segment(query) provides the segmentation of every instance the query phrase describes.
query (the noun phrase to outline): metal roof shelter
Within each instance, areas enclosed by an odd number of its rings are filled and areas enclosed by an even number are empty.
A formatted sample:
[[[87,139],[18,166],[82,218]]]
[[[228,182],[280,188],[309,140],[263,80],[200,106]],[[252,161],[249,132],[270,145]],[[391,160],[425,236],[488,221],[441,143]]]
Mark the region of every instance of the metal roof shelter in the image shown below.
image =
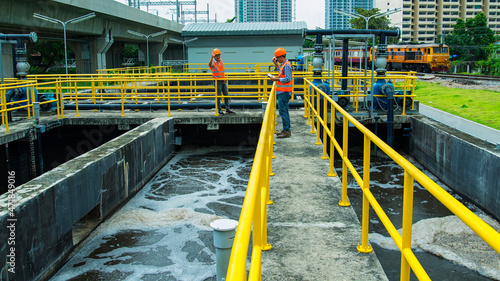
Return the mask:
[[[274,54],[274,50],[278,47],[284,47],[287,51],[287,58],[295,58],[301,54],[305,32],[307,25],[305,22],[261,22],[257,23],[199,23],[186,25],[182,30],[181,34],[187,42],[190,38],[198,37],[198,39],[185,44],[188,48],[188,62],[208,64],[213,49],[217,48],[221,51],[223,59],[225,63],[253,63],[270,62]]]

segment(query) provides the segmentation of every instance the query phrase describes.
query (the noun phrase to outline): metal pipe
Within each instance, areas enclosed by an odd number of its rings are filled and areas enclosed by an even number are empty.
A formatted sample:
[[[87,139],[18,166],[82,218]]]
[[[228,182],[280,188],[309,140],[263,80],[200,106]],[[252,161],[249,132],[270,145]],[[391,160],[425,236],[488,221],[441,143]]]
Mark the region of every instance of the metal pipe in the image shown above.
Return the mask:
[[[329,30],[326,29],[322,30],[305,30],[306,35],[321,35],[342,34],[367,34],[382,35],[394,37],[399,37],[400,35],[400,30],[371,30],[353,29],[343,30],[327,29]]]
[[[388,101],[387,106],[387,137],[388,145],[392,148],[394,148],[394,118],[393,97],[393,88],[389,87],[387,87],[385,93],[386,91],[387,101]]]
[[[343,39],[342,58],[342,77],[348,77],[348,66],[349,52],[348,54],[349,48],[349,38],[345,38]],[[347,90],[347,79],[342,79],[341,88],[343,91]]]
[[[172,109],[210,109],[215,107],[215,103],[193,103],[191,104],[171,104],[170,107]],[[82,110],[95,109],[117,110],[121,110],[121,104],[79,104],[78,108]],[[168,104],[124,104],[124,109],[168,109]],[[255,109],[262,108],[262,103],[258,102],[254,102],[250,103],[231,103],[231,108],[242,108]],[[304,106],[303,100],[302,102],[290,102],[289,105],[290,108],[300,108]],[[65,109],[72,110],[76,110],[76,104],[65,104]]]

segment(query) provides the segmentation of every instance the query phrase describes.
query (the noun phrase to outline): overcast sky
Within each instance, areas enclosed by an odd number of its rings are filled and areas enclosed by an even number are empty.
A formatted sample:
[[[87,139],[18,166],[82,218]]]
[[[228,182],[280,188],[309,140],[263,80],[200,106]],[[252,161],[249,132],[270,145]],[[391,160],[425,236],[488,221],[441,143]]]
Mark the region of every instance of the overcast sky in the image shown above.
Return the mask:
[[[325,24],[324,22],[325,18],[324,14],[325,8],[325,0],[295,0],[296,8],[296,21],[306,21],[308,29],[315,29],[316,27],[320,27],[324,28]],[[217,22],[224,22],[228,19],[234,17],[234,0],[197,0],[197,10],[206,10],[208,2],[209,6],[210,19],[214,19],[217,13]],[[167,10],[175,6],[168,7],[162,6],[149,6],[149,12],[156,13],[158,10],[158,15],[172,20],[171,14],[167,15]],[[128,0],[115,0],[122,3],[128,4]],[[142,6],[141,9],[145,10],[147,8]]]

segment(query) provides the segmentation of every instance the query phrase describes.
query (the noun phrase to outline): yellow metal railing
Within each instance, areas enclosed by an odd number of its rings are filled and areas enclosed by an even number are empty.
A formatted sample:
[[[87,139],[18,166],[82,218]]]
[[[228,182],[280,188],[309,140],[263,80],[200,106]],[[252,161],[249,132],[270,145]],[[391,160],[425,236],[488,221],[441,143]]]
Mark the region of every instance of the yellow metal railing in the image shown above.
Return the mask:
[[[151,104],[168,103],[167,115],[171,117],[171,104],[192,103],[199,99],[214,100],[221,97],[217,95],[211,73],[174,73],[168,72],[168,67],[149,68],[142,67],[124,68],[101,71],[97,74],[60,74],[28,75],[28,80],[5,80],[9,82],[0,86],[0,105],[2,117],[2,123],[9,133],[7,113],[19,109],[20,102],[6,104],[5,97],[8,89],[25,87],[25,83],[29,83],[36,89],[39,94],[53,94],[57,100],[49,102],[57,103],[57,113],[59,118],[64,118],[64,108],[62,104],[70,102],[75,104],[76,110],[76,116],[79,116],[80,103],[99,105],[97,104],[110,103],[119,104],[121,109],[121,115],[125,117],[125,107],[131,104],[147,103]],[[252,99],[258,101],[262,101],[266,99],[271,87],[266,71],[246,73],[230,72],[226,73],[226,80],[228,85],[229,97],[234,100],[239,99]],[[356,113],[360,105],[359,101],[366,96],[366,90],[372,86],[370,77],[349,72],[350,77],[342,78],[340,72],[329,73],[324,70],[324,76],[316,78],[334,82],[334,89],[339,90],[343,79],[348,79],[349,94],[338,96],[352,99]],[[400,75],[394,76],[396,89],[404,89],[405,97],[414,97],[414,76]],[[294,94],[291,101],[294,102],[297,94],[302,94],[308,86],[303,83],[303,78],[308,78],[312,76],[311,72],[296,71],[294,75]],[[252,64],[258,70],[269,65],[268,63]],[[30,108],[28,112],[30,118],[32,108],[31,99],[28,99],[26,108]],[[241,81],[250,81],[243,86]],[[276,76],[276,70],[269,72]],[[406,107],[404,105],[402,114],[404,115]],[[214,115],[218,115],[218,107]],[[333,74],[335,79],[331,79]],[[240,89],[244,91],[236,92]]]
[[[261,280],[261,259],[262,251],[270,250],[272,247],[267,241],[267,205],[273,203],[269,198],[269,177],[273,175],[272,168],[273,147],[274,141],[276,110],[276,83],[274,83],[265,112],[258,143],[246,192],[232,249],[226,280],[247,280],[246,276],[247,272],[247,255],[249,248],[250,236],[252,233],[252,254],[248,280]]]
[[[40,84],[33,80],[10,80],[10,83],[0,84],[0,105],[1,123],[6,127],[6,133],[9,133],[9,113],[20,110],[26,110],[28,119],[29,118],[33,117],[34,113],[33,102],[37,100],[36,96],[37,88]],[[10,99],[8,102],[7,98],[9,91],[18,91],[25,92],[19,96],[23,96],[20,98],[16,97],[15,100]],[[42,105],[54,102],[57,100],[49,101],[40,102],[39,104]]]
[[[342,159],[342,195],[339,205],[344,206],[350,205],[347,199],[347,184],[348,172],[351,173],[363,192],[362,215],[362,231],[361,244],[357,246],[359,252],[367,253],[373,251],[368,243],[369,206],[372,207],[395,242],[401,253],[401,280],[410,280],[410,268],[420,280],[431,280],[415,256],[411,248],[413,205],[413,196],[414,182],[416,181],[427,190],[446,207],[458,217],[497,252],[500,253],[500,234],[433,181],[349,114],[328,96],[307,79],[305,79],[307,86],[304,101],[304,114],[312,128],[311,133],[316,133],[316,144],[323,145],[323,152],[322,159],[329,159],[330,163],[328,176],[335,176],[334,165],[334,156],[336,150]],[[370,151],[372,142],[404,170],[404,188],[402,236],[397,230],[370,190]],[[349,124],[354,125],[364,136],[363,165],[363,177],[357,172],[348,157],[348,134]],[[342,115],[343,139],[342,145],[338,142],[335,136],[335,120],[337,113]],[[329,120],[327,110],[330,106],[331,110]],[[327,152],[328,143],[330,147],[330,152]]]

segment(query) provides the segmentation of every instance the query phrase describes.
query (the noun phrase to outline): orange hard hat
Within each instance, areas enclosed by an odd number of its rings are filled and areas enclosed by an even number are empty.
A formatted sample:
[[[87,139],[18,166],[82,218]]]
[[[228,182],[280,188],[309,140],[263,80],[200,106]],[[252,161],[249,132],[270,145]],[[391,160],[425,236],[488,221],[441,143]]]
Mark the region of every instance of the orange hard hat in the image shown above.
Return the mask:
[[[277,57],[282,56],[286,54],[286,50],[285,49],[280,47],[281,48],[278,48],[276,49],[274,54],[276,58]]]
[[[212,52],[216,55],[220,55],[221,54],[220,50],[216,48],[216,50],[215,48]]]

